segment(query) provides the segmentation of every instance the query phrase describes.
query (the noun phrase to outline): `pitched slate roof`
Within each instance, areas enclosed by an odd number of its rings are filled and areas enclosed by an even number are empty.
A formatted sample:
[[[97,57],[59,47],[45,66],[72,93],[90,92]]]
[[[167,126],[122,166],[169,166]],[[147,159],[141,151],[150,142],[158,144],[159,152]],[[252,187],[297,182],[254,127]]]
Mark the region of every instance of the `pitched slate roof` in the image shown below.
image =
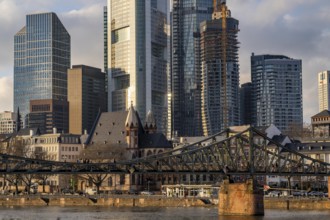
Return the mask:
[[[317,117],[323,117],[330,116],[330,111],[326,110],[323,110],[323,111],[313,116],[312,117],[312,118]]]
[[[156,125],[156,121],[152,111],[148,110],[150,111],[148,112],[145,120],[145,126],[150,127],[155,127]]]
[[[278,143],[282,143],[287,137],[286,135],[276,135],[271,139],[274,141]]]
[[[90,137],[86,144],[94,143],[115,144],[122,143],[126,143],[126,136],[125,121],[127,117],[128,112],[127,111],[123,111],[121,112],[103,112],[100,117],[97,121],[93,132],[91,132]]]
[[[172,148],[172,145],[166,138],[162,133],[152,133],[150,134],[143,134],[139,136],[139,147],[142,148]]]

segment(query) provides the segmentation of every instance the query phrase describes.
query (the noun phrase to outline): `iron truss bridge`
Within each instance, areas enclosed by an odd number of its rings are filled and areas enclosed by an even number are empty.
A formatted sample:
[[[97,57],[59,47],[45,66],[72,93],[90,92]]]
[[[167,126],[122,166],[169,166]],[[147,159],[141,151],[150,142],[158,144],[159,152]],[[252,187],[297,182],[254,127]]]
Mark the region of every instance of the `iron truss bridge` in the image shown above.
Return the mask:
[[[330,176],[330,164],[311,158],[300,153],[285,147],[269,138],[262,132],[252,127],[248,127],[242,131],[236,131],[229,129],[190,145],[185,146],[181,148],[159,154],[127,161],[122,161],[114,163],[80,163],[62,162],[32,159],[10,155],[0,154],[0,174],[30,174],[34,173],[47,174],[98,174],[102,173],[125,174],[201,174],[248,175],[270,175],[293,176]]]

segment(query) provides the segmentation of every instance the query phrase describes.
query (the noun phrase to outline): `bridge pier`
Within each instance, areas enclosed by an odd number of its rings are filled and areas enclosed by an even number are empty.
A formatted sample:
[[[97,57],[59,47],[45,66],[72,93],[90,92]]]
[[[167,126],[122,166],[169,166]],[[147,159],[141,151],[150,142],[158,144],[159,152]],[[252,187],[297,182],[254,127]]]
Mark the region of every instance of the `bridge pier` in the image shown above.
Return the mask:
[[[330,200],[330,176],[328,176],[328,197]]]
[[[224,180],[220,188],[219,195],[219,210],[218,208],[219,215],[246,215],[250,216],[259,215],[264,215],[264,202],[263,193],[262,189],[258,189],[253,185],[253,179],[249,179],[244,183],[229,183],[229,180]]]

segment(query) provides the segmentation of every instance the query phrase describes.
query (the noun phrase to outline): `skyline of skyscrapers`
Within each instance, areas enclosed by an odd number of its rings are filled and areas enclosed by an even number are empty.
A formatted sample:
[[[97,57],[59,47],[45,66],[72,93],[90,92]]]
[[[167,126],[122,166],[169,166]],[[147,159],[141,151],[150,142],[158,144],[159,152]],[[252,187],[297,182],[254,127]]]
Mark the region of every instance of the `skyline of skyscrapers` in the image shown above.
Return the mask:
[[[318,92],[319,108],[319,112],[323,111],[324,110],[329,110],[330,106],[330,84],[330,71],[325,70],[318,73]]]
[[[70,36],[65,28],[55,13],[51,12],[47,13],[30,14],[26,16],[26,24],[14,37],[14,112],[19,108],[22,116],[22,120],[26,127],[26,116],[29,112],[30,100],[47,99],[52,99],[56,100],[67,101],[67,69],[70,68]]]
[[[104,90],[108,89],[108,100],[103,104],[108,105],[108,111],[126,111],[132,103],[143,121],[148,111],[152,111],[155,116],[158,129],[169,137],[178,136],[207,136],[220,131],[229,126],[238,125],[243,122],[261,126],[271,122],[281,129],[287,128],[289,124],[301,123],[297,118],[302,117],[302,88],[290,81],[294,80],[285,75],[293,75],[300,71],[300,85],[301,83],[301,59],[299,67],[279,63],[293,59],[285,56],[267,55],[253,56],[257,61],[251,61],[251,72],[252,86],[245,87],[241,92],[250,92],[252,97],[244,95],[244,99],[251,98],[248,109],[253,108],[252,120],[245,120],[241,109],[247,109],[242,99],[243,95],[239,93],[239,83],[238,42],[237,37],[239,21],[231,17],[231,13],[226,6],[226,1],[216,1],[215,6],[212,0],[197,1],[193,0],[173,0],[172,9],[168,1],[153,0],[137,2],[131,1],[108,0],[108,6],[103,9],[104,59],[104,68],[108,70],[103,83]],[[50,99],[67,101],[67,71],[70,67],[70,37],[55,13],[27,14],[27,25],[15,35],[15,71],[14,75],[15,89],[15,110],[19,107],[24,119],[24,105],[20,101],[31,92],[36,94],[28,100],[46,100]],[[278,78],[283,76],[286,80],[280,93],[273,85],[273,78]],[[279,100],[269,93],[275,93],[285,97],[275,109],[271,100]],[[23,91],[20,86],[27,75],[35,77],[26,79],[32,86]],[[272,83],[254,80],[263,74],[266,78],[271,75]],[[297,114],[298,110],[289,108],[300,102],[301,113]],[[269,65],[260,63],[268,63],[274,59],[278,61]],[[257,83],[263,83],[261,94]],[[257,60],[259,56],[264,56],[263,61]],[[83,125],[81,130],[91,127]],[[49,97],[41,94],[54,95]]]
[[[291,128],[296,127],[302,127],[303,121],[302,96],[302,60],[290,58],[282,55],[255,55],[252,52],[251,61],[251,77],[253,88],[253,109],[253,124],[256,126],[268,126],[273,124],[282,131],[287,131]]]

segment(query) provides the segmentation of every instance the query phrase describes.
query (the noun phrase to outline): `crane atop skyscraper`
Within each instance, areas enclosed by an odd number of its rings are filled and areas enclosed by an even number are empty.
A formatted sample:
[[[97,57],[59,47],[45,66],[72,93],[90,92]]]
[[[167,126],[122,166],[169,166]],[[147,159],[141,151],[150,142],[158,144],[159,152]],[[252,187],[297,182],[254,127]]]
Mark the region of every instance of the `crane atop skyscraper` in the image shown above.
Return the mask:
[[[215,19],[221,19],[222,28],[221,35],[221,45],[222,50],[221,57],[221,86],[223,94],[222,94],[224,98],[222,104],[221,104],[223,115],[223,127],[228,127],[228,116],[227,95],[227,16],[230,16],[230,12],[227,7],[226,4],[226,0],[213,0],[214,11],[213,14],[212,18]]]

